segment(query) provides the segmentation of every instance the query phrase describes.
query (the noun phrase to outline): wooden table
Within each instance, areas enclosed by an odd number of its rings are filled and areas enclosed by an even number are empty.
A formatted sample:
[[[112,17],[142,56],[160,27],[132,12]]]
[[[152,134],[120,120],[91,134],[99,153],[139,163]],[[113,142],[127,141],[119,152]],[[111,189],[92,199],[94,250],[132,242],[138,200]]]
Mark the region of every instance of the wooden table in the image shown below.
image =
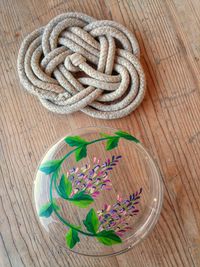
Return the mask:
[[[0,158],[1,162],[0,211],[0,267],[58,266],[109,267],[114,266],[139,267],[200,266],[200,89],[199,85],[200,63],[200,5],[199,0],[104,0],[65,0],[49,1],[37,0],[2,0],[0,4],[1,19],[0,54],[0,84],[1,88],[0,105]],[[42,155],[53,142],[64,135],[70,130],[85,125],[101,125],[124,129],[136,135],[154,155],[160,167],[165,187],[165,193],[164,204],[160,219],[154,230],[146,240],[127,253],[116,257],[104,258],[89,258],[64,253],[58,247],[54,247],[42,233],[35,216],[32,198],[32,189],[35,170]],[[104,121],[91,118],[79,112],[75,114],[66,116],[53,114],[44,109],[38,100],[24,91],[19,83],[16,67],[16,61],[19,47],[23,39],[28,33],[46,23],[55,16],[66,11],[78,11],[86,13],[100,19],[113,19],[123,24],[136,33],[141,49],[141,60],[146,72],[148,88],[145,99],[140,107],[133,113],[126,118],[110,121]]]

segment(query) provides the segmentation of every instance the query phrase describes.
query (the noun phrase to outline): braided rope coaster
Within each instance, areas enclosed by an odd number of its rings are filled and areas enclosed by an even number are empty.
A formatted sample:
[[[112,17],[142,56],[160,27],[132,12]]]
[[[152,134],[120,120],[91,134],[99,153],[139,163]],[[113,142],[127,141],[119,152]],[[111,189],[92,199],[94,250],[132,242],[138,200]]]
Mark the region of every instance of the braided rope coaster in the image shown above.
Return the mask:
[[[80,110],[93,117],[104,119],[114,119],[126,116],[139,106],[143,99],[145,92],[145,76],[139,60],[139,48],[138,43],[134,35],[123,26],[113,21],[105,20],[97,20],[91,17],[81,13],[72,12],[57,16],[44,27],[36,30],[27,36],[24,40],[19,51],[18,60],[18,71],[21,83],[27,91],[39,97],[42,104],[51,111],[62,114],[68,114]]]

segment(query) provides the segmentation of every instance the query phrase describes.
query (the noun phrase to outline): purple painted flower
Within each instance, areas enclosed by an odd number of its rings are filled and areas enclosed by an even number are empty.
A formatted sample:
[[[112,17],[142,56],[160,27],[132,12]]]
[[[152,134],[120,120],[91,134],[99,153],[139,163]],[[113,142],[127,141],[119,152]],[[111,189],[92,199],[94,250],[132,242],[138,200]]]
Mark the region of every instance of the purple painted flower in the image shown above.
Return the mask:
[[[111,181],[108,177],[109,173],[117,164],[121,158],[121,156],[112,156],[111,160],[108,158],[105,162],[101,163],[101,160],[94,157],[93,162],[94,166],[93,164],[92,169],[89,163],[80,168],[74,168],[70,169],[67,173],[68,178],[72,183],[73,192],[72,192],[71,196],[72,196],[76,193],[83,190],[88,194],[95,198],[100,194],[100,191],[105,190],[110,190],[112,186]]]
[[[140,203],[139,202],[141,195],[142,191],[142,187],[140,190],[133,194],[129,196],[129,199],[125,199],[123,200],[118,194],[117,198],[117,202],[113,205],[112,206],[107,204],[105,204],[103,209],[99,211],[97,211],[99,222],[100,220],[100,225],[99,230],[111,230],[111,229],[115,231],[117,235],[122,236],[129,230],[132,228],[128,225],[128,218],[135,215],[139,212],[139,209],[135,206]]]

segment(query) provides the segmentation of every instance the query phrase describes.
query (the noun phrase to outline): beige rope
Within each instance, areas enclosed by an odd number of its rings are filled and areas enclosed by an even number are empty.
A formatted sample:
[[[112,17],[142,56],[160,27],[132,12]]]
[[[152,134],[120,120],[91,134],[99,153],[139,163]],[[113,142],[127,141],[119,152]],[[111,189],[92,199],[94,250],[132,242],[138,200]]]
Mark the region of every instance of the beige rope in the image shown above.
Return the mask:
[[[57,16],[44,27],[34,31],[25,38],[20,49],[18,59],[18,71],[21,83],[29,92],[39,97],[42,104],[51,111],[63,114],[68,114],[80,110],[89,115],[97,118],[106,119],[113,119],[125,116],[137,108],[143,99],[145,91],[145,76],[139,60],[139,47],[135,36],[123,26],[113,21],[103,20],[99,21],[82,13],[71,12]]]

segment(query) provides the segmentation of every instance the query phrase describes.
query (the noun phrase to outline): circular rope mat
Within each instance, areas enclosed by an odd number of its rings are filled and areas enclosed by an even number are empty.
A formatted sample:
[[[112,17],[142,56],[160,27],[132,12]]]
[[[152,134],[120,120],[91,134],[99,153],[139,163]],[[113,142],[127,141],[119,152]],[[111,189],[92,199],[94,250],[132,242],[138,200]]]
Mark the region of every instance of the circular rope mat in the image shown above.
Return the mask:
[[[68,114],[80,110],[93,117],[104,119],[114,119],[126,116],[139,106],[143,99],[145,92],[145,76],[139,60],[139,48],[138,43],[134,35],[122,25],[113,21],[105,20],[97,20],[82,13],[70,12],[58,16],[53,19],[44,27],[36,30],[27,36],[24,40],[19,51],[18,60],[18,71],[21,83],[27,91],[37,96],[43,105],[45,107],[51,111],[62,114]]]

